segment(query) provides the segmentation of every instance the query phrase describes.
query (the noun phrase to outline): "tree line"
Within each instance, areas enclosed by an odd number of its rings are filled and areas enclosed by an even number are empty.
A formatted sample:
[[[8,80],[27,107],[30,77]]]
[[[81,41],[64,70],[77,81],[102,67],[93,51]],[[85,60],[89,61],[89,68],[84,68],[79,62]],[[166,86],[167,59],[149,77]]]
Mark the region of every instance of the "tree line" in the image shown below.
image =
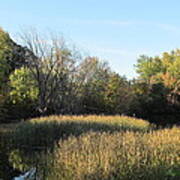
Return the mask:
[[[143,55],[139,57],[135,66],[138,76],[136,79],[128,80],[126,77],[112,71],[107,62],[101,60],[97,57],[88,56],[84,57],[76,48],[69,46],[63,38],[49,34],[45,37],[41,34],[35,31],[31,31],[21,34],[22,45],[20,45],[13,41],[7,32],[0,29],[0,122],[8,122],[26,119],[31,117],[48,115],[53,114],[105,114],[110,115],[116,114],[134,116],[145,119],[158,124],[169,124],[178,123],[180,118],[180,50],[178,49],[169,53],[165,52],[160,56],[154,57],[150,57]]]

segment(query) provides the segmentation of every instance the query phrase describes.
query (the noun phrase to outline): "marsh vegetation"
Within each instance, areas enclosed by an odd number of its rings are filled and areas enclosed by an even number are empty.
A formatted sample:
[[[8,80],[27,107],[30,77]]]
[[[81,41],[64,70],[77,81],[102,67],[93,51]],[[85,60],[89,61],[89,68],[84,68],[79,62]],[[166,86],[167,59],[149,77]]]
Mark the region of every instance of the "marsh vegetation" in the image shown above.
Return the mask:
[[[20,172],[24,172],[32,167],[37,167],[38,171],[37,175],[43,179],[54,180],[58,179],[67,180],[72,179],[76,180],[113,179],[163,179],[178,179],[180,168],[180,130],[178,127],[158,129],[153,125],[141,119],[132,118],[124,116],[50,116],[48,117],[32,119],[26,122],[21,123],[6,133],[6,138],[9,138],[6,145],[8,151],[6,153],[9,166]]]

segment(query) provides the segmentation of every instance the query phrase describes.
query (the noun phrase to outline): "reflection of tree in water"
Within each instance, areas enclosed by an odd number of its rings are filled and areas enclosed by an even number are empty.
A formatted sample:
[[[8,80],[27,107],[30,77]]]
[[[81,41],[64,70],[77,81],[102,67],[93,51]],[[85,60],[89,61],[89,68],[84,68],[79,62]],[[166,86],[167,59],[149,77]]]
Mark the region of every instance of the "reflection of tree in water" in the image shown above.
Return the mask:
[[[35,176],[38,176],[38,178],[44,179],[44,177],[46,177],[49,172],[46,170],[49,170],[51,165],[52,165],[50,159],[49,161],[50,156],[48,156],[50,152],[45,151],[45,150],[37,151],[37,148],[33,148],[30,150],[24,147],[20,147],[19,149],[11,149],[10,153],[8,155],[9,163],[13,170],[14,171],[11,177],[20,177],[29,173],[30,173],[32,169],[33,171],[32,170],[33,173],[35,169],[35,175],[32,173],[34,177]]]
[[[0,179],[9,180],[10,180],[15,176],[20,174],[20,171],[14,168],[13,167],[10,163],[9,161],[8,150],[7,144],[5,142],[4,137],[2,137],[1,133],[0,136]]]

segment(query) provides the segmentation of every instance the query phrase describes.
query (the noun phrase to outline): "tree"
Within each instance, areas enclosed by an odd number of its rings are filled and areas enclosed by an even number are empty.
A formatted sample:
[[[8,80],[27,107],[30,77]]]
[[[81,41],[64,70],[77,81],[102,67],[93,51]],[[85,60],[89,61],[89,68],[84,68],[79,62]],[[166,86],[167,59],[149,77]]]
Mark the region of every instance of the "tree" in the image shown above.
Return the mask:
[[[36,82],[38,90],[38,110],[41,114],[45,114],[49,111],[59,111],[59,113],[63,113],[63,104],[68,96],[65,95],[70,95],[70,92],[66,92],[71,90],[69,87],[70,83],[74,83],[74,75],[77,69],[79,57],[76,52],[67,48],[65,41],[61,38],[51,36],[47,36],[45,40],[40,34],[35,31],[31,31],[24,34],[23,33],[21,37],[25,45],[28,50],[29,58],[27,66],[30,71],[31,71],[33,78]]]
[[[146,81],[149,85],[150,84],[153,77],[159,73],[161,73],[163,70],[162,62],[160,58],[158,57],[156,57],[154,58],[143,55],[137,60],[137,65],[134,67],[136,67],[136,71],[140,76],[141,79]]]
[[[4,31],[0,28],[0,70],[1,68],[0,75],[0,88],[1,88],[7,83],[9,76],[10,73],[13,72],[16,68],[20,68],[21,67],[27,62],[24,61],[29,59],[26,56],[26,52],[27,50],[22,47],[21,46],[16,44],[10,37],[9,34]]]
[[[17,69],[12,73],[11,74],[9,80],[10,78],[10,80],[9,84],[11,89],[10,94],[11,99],[13,103],[13,104],[20,103],[24,103],[24,105],[28,105],[27,102],[33,102],[37,101],[38,91],[37,85],[35,80],[34,80],[31,72],[27,67],[23,67],[19,69]]]
[[[84,78],[84,82],[83,99],[83,104],[85,113],[90,113],[92,114],[97,113],[95,114],[102,113],[107,113],[106,111],[105,100],[105,96],[104,96],[107,84],[108,84],[108,80],[110,72],[111,72],[109,67],[107,63],[105,62],[100,61],[97,57],[89,57],[85,59],[84,64],[84,68],[82,68],[84,72],[84,74],[82,77]]]
[[[8,61],[10,58],[11,52],[11,48],[9,44],[10,38],[8,34],[6,33],[1,29],[0,30],[0,89],[4,88],[5,85],[7,81],[9,73],[10,73],[10,68],[11,70],[10,64],[9,66]]]
[[[126,79],[125,77],[120,77],[119,74],[115,73],[111,73],[109,78],[108,81],[105,92],[105,100],[107,112],[108,112],[111,114],[128,114],[130,110],[130,108],[129,110],[133,98],[131,89],[130,84]]]
[[[139,74],[139,82],[146,84],[144,90],[140,90],[144,93],[138,98],[140,103],[141,109],[145,112],[141,114],[146,114],[146,118],[153,119],[157,119],[157,118],[161,119],[159,116],[163,117],[161,123],[163,120],[170,123],[177,121],[180,116],[179,112],[180,104],[180,70],[179,72],[180,64],[180,50],[178,49],[169,53],[163,53],[161,57],[147,57],[145,56],[141,57],[136,66],[137,70]],[[141,87],[138,85],[138,90]]]
[[[10,74],[8,85],[9,85],[9,92],[8,97],[5,104],[7,109],[6,112],[8,114],[8,118],[6,114],[6,117],[8,119],[15,120],[19,120],[23,118],[28,118],[37,115],[36,111],[37,101],[38,90],[36,82],[34,80],[30,70],[26,67],[22,67],[22,68],[17,69]]]
[[[12,109],[12,108],[9,103],[10,103],[9,98],[10,89],[9,84],[9,77],[10,75],[15,69],[20,68],[26,64],[26,61],[28,61],[28,59],[26,56],[26,54],[27,50],[21,46],[15,43],[10,37],[8,33],[1,29],[0,30],[0,120],[4,121],[9,118],[9,113]]]

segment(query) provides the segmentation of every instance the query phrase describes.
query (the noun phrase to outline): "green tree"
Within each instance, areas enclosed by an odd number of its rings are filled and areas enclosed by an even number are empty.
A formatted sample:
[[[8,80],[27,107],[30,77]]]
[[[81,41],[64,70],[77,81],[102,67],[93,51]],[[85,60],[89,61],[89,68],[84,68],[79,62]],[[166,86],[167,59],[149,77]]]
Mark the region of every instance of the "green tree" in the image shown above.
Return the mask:
[[[88,70],[88,72],[85,77],[84,85],[83,102],[85,113],[107,113],[105,103],[105,96],[106,86],[107,86],[110,73],[111,72],[109,67],[107,63],[105,62],[100,61],[97,57],[88,57],[86,60],[86,68],[89,67],[87,70]]]
[[[21,67],[23,68],[17,69],[12,73],[11,74],[9,80],[10,78],[10,82],[9,83],[11,88],[10,95],[11,98],[13,103],[15,104],[18,103],[23,103],[26,105],[27,101],[33,102],[37,101],[38,95],[38,90],[36,81],[33,78],[33,76],[30,70],[26,67]]]
[[[119,74],[115,73],[112,73],[109,78],[108,81],[105,92],[105,102],[107,111],[111,114],[128,114],[130,109],[130,105],[132,101],[132,91],[130,85],[130,84],[126,79],[125,77],[120,77]]]
[[[140,76],[141,79],[146,81],[146,82],[150,84],[153,77],[159,73],[161,73],[163,70],[162,62],[160,58],[158,57],[156,57],[154,58],[143,55],[137,60],[137,65],[134,67],[136,67],[136,71]]]
[[[5,118],[13,120],[18,120],[31,117],[37,114],[37,104],[38,90],[36,82],[33,78],[31,71],[26,67],[21,67],[23,68],[17,69],[10,74],[9,81],[9,85],[10,91],[7,99],[5,104],[6,106],[8,117]]]
[[[11,50],[12,50],[9,44],[10,38],[8,34],[6,33],[1,29],[0,30],[0,87],[1,91],[2,89],[5,85],[7,81],[9,73],[10,73],[11,68],[9,64],[8,63],[8,62],[11,57]]]
[[[180,116],[179,114],[180,104],[180,70],[179,72],[180,66],[180,50],[178,49],[169,53],[167,52],[163,53],[161,57],[151,57],[143,56],[139,59],[137,64],[136,69],[139,74],[139,81],[147,85],[143,87],[138,85],[137,86],[136,90],[141,91],[141,95],[137,93],[137,96],[142,114],[146,114],[146,118],[153,119],[153,121],[159,119],[159,122],[169,122],[169,123],[177,121]]]
[[[27,50],[19,45],[18,45],[10,38],[9,34],[4,31],[1,28],[0,30],[0,121],[4,121],[8,119],[9,110],[13,108],[9,106],[9,94],[10,90],[9,83],[9,76],[16,68],[20,68],[21,66],[25,65],[28,58],[26,55]]]

